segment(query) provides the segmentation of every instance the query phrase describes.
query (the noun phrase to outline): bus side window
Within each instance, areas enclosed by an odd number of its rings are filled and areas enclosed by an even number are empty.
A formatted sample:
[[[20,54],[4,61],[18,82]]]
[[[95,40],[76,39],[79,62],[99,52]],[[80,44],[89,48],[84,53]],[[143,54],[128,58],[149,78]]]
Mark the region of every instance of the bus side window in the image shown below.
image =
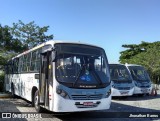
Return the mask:
[[[30,53],[27,53],[29,54],[25,54],[23,57],[22,62],[22,72],[28,72],[29,71],[30,63]]]
[[[19,59],[18,71],[19,73],[22,72],[22,67],[23,61],[23,57],[22,55]]]
[[[35,71],[35,68],[36,64],[35,66],[36,55],[36,51],[34,51],[33,53],[32,51],[32,55],[31,62],[30,71]]]
[[[31,57],[31,53],[29,53],[25,56],[27,56],[26,61],[26,72],[29,72],[30,70],[30,65]]]
[[[13,74],[13,63],[11,59],[10,64],[10,69],[9,67],[10,71],[9,69],[10,74]]]
[[[40,57],[41,49],[39,49],[38,51],[37,49],[36,58],[36,71],[39,72],[40,68]]]
[[[33,52],[32,53],[31,63],[30,67],[30,71],[39,72],[40,66],[40,50],[42,49],[39,49]]]
[[[26,72],[27,68],[26,67],[26,57],[27,59],[26,55],[23,55],[22,68],[22,72]]]
[[[19,58],[15,58],[13,61],[13,73],[15,74],[16,73],[17,75],[18,71],[18,68]]]

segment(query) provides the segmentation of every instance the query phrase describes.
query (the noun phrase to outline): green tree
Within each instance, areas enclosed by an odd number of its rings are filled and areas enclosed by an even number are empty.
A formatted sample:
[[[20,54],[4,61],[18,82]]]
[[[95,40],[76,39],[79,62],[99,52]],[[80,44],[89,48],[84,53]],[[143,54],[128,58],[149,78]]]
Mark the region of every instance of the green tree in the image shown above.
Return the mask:
[[[22,45],[21,41],[18,40],[13,38],[13,37],[10,32],[10,28],[7,26],[2,27],[0,24],[0,65],[4,65],[7,61],[9,59],[15,55],[18,53],[16,52],[20,52],[20,51],[25,49]]]
[[[10,33],[9,32],[9,27],[7,26],[2,27],[0,24],[0,64],[1,66],[5,64],[10,55],[10,54],[7,53],[12,52],[12,51],[14,47],[14,43],[10,40],[12,40],[12,37]]]
[[[24,24],[20,19],[18,23],[13,23],[13,27],[5,26],[1,26],[0,24],[0,65],[4,65],[7,61],[7,60],[16,55],[37,45],[47,41],[51,39],[53,39],[53,35],[46,35],[45,32],[47,32],[49,27],[49,26],[40,27],[35,24],[33,20],[33,22],[29,22],[28,24]]]
[[[24,50],[23,51],[26,49],[30,49],[37,45],[47,41],[53,39],[53,35],[46,35],[45,33],[48,31],[49,27],[50,26],[39,27],[41,26],[36,25],[34,21],[30,22],[26,24],[24,23],[20,20],[19,19],[18,23],[13,23],[13,26],[11,27],[10,28],[11,35],[13,36],[14,40],[19,40],[17,41],[22,43],[21,46],[23,46]]]
[[[122,63],[127,63],[138,64],[144,66],[148,71],[150,75],[150,76],[155,83],[158,83],[160,79],[160,42],[149,43],[143,42],[141,44],[137,45],[122,45],[122,47],[127,47],[128,49],[124,51],[121,52],[120,60],[118,60]]]
[[[120,57],[120,61],[119,59],[120,63],[131,63],[129,62],[134,60],[132,58],[140,53],[146,52],[149,47],[150,49],[150,45],[151,43],[146,42],[142,41],[142,43],[138,45],[137,44],[123,45],[121,46],[128,49],[119,53],[121,54]]]

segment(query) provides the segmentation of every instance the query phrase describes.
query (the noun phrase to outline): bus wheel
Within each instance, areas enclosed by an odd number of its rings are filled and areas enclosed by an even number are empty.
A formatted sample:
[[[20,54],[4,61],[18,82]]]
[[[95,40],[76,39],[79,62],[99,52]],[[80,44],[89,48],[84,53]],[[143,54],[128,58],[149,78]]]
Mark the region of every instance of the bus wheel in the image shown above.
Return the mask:
[[[11,92],[12,98],[15,98],[15,92],[13,82],[11,85]]]
[[[38,103],[38,97],[39,99],[38,94],[38,89],[35,93],[34,98],[33,102],[34,100],[34,106],[37,112],[39,112],[39,113],[43,111],[42,108]]]

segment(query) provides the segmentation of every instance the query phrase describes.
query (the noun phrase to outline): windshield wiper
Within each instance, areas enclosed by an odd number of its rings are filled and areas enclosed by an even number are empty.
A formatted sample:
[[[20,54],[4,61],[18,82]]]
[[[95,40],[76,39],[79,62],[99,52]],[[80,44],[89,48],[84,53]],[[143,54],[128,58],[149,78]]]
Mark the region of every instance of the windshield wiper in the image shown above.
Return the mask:
[[[103,83],[98,74],[94,71],[91,72],[93,72],[93,76],[94,76],[96,80],[99,84],[100,85],[101,85],[102,87]]]
[[[76,79],[73,85],[74,88],[77,83],[80,76],[84,69],[84,65],[83,65],[81,70],[79,71]]]

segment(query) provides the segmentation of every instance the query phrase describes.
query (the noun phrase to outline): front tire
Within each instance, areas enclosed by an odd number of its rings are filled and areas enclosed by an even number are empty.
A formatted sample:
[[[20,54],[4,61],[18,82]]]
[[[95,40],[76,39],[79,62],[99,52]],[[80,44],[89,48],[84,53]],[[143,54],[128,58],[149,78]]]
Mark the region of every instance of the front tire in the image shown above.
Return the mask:
[[[39,91],[37,90],[34,95],[34,101],[33,99],[35,110],[36,108],[36,111],[40,113],[40,112],[44,112],[43,111],[42,107],[38,104],[39,94],[38,96]]]

